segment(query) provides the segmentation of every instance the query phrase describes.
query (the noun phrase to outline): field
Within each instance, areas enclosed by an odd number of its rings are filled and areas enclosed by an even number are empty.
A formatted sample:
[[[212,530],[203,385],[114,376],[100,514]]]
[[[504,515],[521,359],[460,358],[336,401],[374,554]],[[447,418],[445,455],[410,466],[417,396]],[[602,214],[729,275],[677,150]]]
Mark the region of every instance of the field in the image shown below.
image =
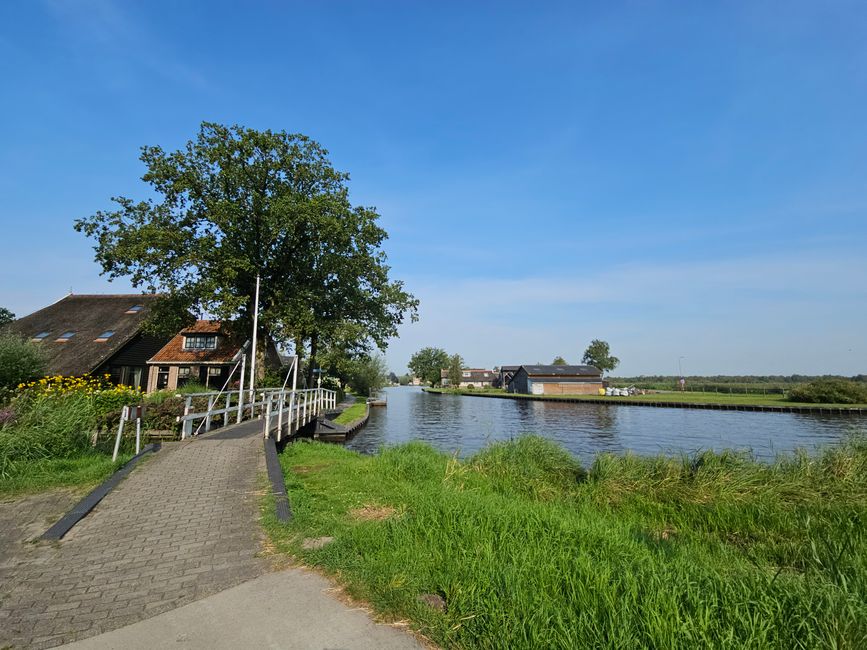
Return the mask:
[[[528,437],[492,446],[463,462],[418,443],[389,448],[375,456],[363,456],[339,447],[312,442],[288,445],[281,458],[295,520],[279,525],[266,507],[265,524],[277,549],[334,575],[354,597],[366,602],[387,619],[408,620],[416,630],[446,648],[628,648],[637,647],[862,648],[867,640],[867,443],[857,440],[814,459],[801,454],[767,466],[742,455],[709,453],[681,459],[600,456],[588,470],[562,449],[542,438]],[[304,541],[326,536],[334,540],[318,549]]]
[[[545,399],[566,399],[603,400],[613,403],[625,400],[630,400],[653,403],[679,402],[701,404],[715,404],[761,406],[805,407],[858,408],[867,408],[867,404],[822,404],[787,401],[783,394],[731,394],[711,392],[670,391],[672,392],[660,392],[624,397],[602,397],[595,395],[546,396]],[[507,393],[500,389],[471,390],[463,389],[435,389],[427,388],[428,392],[435,392],[466,395],[489,394],[493,393],[507,397],[529,397],[526,395]]]

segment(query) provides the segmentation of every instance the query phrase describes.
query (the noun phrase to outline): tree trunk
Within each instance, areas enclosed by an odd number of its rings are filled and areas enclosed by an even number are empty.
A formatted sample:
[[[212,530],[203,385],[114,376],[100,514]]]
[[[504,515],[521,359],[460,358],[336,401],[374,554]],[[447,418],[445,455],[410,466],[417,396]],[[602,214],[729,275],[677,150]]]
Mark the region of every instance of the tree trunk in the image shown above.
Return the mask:
[[[307,370],[307,382],[308,388],[315,388],[314,380],[316,365],[316,357],[318,349],[318,336],[314,333],[310,339],[310,352]]]

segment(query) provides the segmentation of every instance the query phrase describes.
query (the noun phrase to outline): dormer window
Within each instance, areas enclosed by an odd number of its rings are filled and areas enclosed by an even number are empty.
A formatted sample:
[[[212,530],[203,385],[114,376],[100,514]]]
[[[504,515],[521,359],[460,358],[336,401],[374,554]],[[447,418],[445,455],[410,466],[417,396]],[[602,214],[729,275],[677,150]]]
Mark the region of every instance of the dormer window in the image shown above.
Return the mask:
[[[144,309],[144,305],[135,305],[131,307],[124,313],[127,314],[134,314],[138,313]]]
[[[217,337],[215,334],[189,334],[184,336],[184,350],[211,350],[216,349]]]
[[[75,335],[75,331],[67,331],[62,334],[56,339],[56,342],[65,342],[72,338]]]
[[[105,342],[114,335],[115,332],[111,330],[107,330],[100,334],[95,340],[95,342]]]
[[[42,341],[49,336],[50,332],[48,331],[42,331],[33,336],[32,339],[34,341]]]

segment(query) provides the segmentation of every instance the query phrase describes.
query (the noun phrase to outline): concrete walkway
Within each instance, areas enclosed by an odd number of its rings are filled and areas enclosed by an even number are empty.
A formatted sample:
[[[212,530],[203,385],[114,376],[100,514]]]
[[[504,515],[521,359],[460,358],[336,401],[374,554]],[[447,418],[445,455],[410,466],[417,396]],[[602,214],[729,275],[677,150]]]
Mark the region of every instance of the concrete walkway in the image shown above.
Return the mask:
[[[331,585],[321,576],[298,569],[267,574],[199,601],[124,628],[66,646],[71,650],[150,650],[154,648],[174,648],[188,650],[234,650],[240,648],[318,649],[351,648],[358,650],[417,650],[423,647],[404,631],[394,627],[374,623],[365,611],[348,607],[326,593]]]
[[[0,647],[48,647],[118,628],[186,604],[261,575],[270,567],[260,558],[261,540],[258,522],[260,497],[258,478],[264,466],[259,422],[250,422],[207,437],[171,444],[139,466],[60,542],[28,542],[45,530],[28,530],[26,535],[12,535],[0,549]]]

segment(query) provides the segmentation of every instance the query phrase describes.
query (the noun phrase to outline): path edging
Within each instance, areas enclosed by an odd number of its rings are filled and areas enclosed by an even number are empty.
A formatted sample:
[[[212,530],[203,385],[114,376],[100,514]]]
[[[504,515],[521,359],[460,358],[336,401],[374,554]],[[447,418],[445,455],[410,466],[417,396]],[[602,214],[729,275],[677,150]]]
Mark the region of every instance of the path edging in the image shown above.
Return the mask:
[[[279,521],[284,523],[290,521],[292,517],[292,513],[285,487],[284,479],[277,451],[276,444],[273,438],[265,438],[264,443],[266,466],[269,479],[271,486],[271,491],[275,499],[275,506],[276,516]]]
[[[129,474],[137,463],[146,455],[158,451],[161,447],[160,443],[152,443],[147,445],[136,455],[83,498],[68,512],[45,532],[39,539],[49,541],[58,541],[65,535],[80,521],[115,487]]]

